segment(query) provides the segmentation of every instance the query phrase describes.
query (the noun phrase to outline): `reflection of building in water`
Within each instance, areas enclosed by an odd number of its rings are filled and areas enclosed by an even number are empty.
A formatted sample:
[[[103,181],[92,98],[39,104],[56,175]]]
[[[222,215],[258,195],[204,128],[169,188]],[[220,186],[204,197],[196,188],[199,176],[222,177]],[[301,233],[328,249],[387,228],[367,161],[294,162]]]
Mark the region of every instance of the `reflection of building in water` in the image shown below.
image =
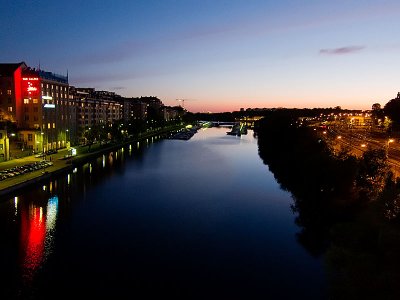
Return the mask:
[[[27,206],[20,205],[21,225],[20,245],[21,249],[21,258],[22,276],[24,280],[31,281],[36,271],[52,251],[54,242],[54,234],[56,223],[58,208],[58,197],[54,197],[49,199],[47,207],[43,207],[32,203]],[[46,215],[44,212],[46,209]]]

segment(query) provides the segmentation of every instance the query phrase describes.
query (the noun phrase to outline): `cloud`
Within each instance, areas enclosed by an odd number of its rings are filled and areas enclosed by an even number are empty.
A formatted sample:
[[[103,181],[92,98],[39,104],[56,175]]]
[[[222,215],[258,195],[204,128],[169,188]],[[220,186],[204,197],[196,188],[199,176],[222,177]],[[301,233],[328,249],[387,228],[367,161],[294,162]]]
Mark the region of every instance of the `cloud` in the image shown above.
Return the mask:
[[[318,52],[321,54],[330,55],[341,55],[350,54],[354,53],[359,52],[366,48],[365,46],[348,46],[346,47],[335,48],[329,49],[322,49]]]

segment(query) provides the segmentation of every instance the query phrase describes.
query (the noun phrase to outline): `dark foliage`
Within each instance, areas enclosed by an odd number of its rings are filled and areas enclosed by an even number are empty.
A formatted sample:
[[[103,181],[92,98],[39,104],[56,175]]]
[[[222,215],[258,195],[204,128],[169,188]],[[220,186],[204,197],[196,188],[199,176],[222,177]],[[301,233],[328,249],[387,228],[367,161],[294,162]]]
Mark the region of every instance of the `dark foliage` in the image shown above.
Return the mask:
[[[367,151],[360,159],[344,154],[335,156],[327,144],[311,128],[295,126],[299,112],[287,110],[273,113],[263,119],[257,131],[260,156],[269,167],[282,188],[291,192],[294,200],[293,211],[297,214],[296,223],[302,228],[298,235],[298,240],[313,256],[324,255],[330,284],[330,295],[332,299],[400,299],[400,290],[398,284],[400,277],[400,259],[398,254],[400,250],[400,183],[394,178],[387,165],[385,152],[376,150]]]

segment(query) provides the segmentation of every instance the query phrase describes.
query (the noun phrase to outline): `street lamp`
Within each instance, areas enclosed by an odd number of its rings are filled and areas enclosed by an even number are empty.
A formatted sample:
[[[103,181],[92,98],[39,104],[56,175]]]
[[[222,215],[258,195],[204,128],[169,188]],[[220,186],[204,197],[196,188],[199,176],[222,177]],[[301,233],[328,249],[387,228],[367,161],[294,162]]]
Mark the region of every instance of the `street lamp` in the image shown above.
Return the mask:
[[[44,154],[44,132],[41,132],[41,136],[42,146],[42,154]]]
[[[68,149],[70,145],[69,144],[69,139],[70,141],[69,136],[69,129],[66,129],[66,141],[67,147]]]
[[[390,143],[394,142],[394,139],[390,139],[387,141],[386,150],[386,158],[388,158],[389,151],[389,147]]]

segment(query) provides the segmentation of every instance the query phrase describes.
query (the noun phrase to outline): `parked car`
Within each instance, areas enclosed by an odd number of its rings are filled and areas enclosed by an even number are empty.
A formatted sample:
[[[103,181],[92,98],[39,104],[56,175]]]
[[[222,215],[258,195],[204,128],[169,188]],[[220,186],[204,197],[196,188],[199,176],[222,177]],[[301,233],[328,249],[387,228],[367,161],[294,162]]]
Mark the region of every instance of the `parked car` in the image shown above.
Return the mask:
[[[49,149],[46,153],[47,155],[54,154],[58,152],[56,149]]]

